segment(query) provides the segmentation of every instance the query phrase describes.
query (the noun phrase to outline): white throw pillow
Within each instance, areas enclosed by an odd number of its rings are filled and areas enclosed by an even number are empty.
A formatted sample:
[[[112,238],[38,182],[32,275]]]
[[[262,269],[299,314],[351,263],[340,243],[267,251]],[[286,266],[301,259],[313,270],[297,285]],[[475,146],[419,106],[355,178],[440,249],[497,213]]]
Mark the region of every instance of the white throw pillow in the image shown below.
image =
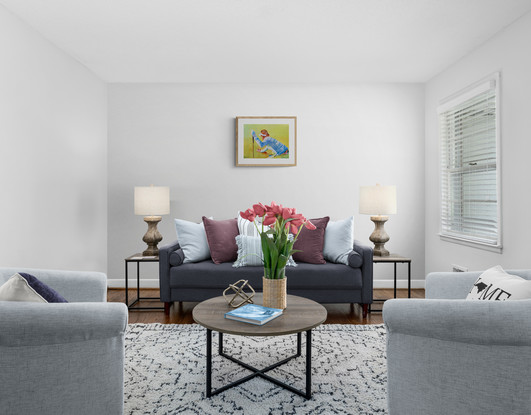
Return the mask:
[[[256,218],[254,223],[246,219],[242,218],[238,211],[237,217],[239,234],[242,235],[259,237],[259,232],[257,229],[257,225],[260,232],[262,231],[262,227],[260,218]],[[268,226],[264,226],[264,232],[270,229]]]
[[[238,247],[238,259],[233,263],[233,267],[254,266],[263,266],[263,256],[261,242],[261,238],[257,236],[238,235],[235,239]],[[297,266],[291,255],[287,261],[287,266]]]
[[[175,223],[178,242],[184,254],[184,259],[183,263],[198,262],[210,258],[210,251],[209,247],[203,222],[197,223],[179,219],[174,219]]]
[[[8,279],[0,288],[0,301],[13,301],[32,302],[49,303],[44,298],[31,287],[26,279],[17,273]]]
[[[324,240],[323,255],[325,259],[330,262],[348,265],[348,259],[349,253],[353,250],[354,238],[353,231],[354,225],[353,220],[353,216],[346,219],[338,221],[329,221],[326,227]]]
[[[531,299],[531,280],[527,280],[518,276],[512,275],[507,273],[498,265],[483,272],[478,278],[474,284],[466,298],[468,300],[495,300],[499,301],[512,300]]]

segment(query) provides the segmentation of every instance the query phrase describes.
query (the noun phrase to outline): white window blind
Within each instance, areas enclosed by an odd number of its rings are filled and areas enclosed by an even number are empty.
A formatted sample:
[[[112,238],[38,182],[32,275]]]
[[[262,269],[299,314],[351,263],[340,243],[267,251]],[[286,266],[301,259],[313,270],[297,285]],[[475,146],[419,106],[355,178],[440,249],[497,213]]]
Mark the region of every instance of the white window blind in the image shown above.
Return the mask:
[[[499,76],[497,74],[488,80],[459,94],[439,107],[439,129],[441,149],[441,236],[493,247],[501,248],[499,161],[498,149],[499,145],[498,118],[498,96]]]

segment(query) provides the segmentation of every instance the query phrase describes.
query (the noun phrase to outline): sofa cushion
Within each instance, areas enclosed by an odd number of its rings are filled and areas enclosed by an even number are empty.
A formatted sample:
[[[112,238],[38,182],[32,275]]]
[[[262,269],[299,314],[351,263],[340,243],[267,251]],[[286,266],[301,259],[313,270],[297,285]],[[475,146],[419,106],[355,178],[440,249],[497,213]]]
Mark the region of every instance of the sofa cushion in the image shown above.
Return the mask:
[[[505,272],[502,267],[498,265],[487,270],[482,273],[475,282],[466,298],[468,300],[495,300],[499,301],[512,300],[531,299],[531,281]]]
[[[238,248],[235,239],[238,234],[237,218],[226,220],[215,220],[207,218],[203,216],[202,220],[204,225],[211,257],[215,264],[220,264],[226,262],[232,262],[236,260]]]
[[[263,269],[259,267],[246,267],[234,268],[230,263],[214,264],[211,259],[193,264],[184,264],[170,269],[170,288],[190,288],[205,289],[210,288],[219,289],[219,295],[222,295],[223,290],[240,279],[248,280],[252,287],[259,292],[262,288]],[[286,270],[288,290],[292,289],[325,290],[359,290],[362,286],[361,270],[340,264],[326,263],[320,266],[300,262],[297,267]]]
[[[3,284],[0,288],[0,301],[15,301],[30,302],[53,303],[67,303],[67,300],[63,298],[60,294],[50,287],[42,282],[32,275],[25,273],[16,273]]]
[[[302,228],[294,245],[294,250],[299,250],[302,252],[297,252],[293,254],[293,257],[296,262],[304,262],[314,264],[326,264],[323,254],[325,231],[330,218],[328,216],[321,218],[309,220],[316,226],[316,230],[310,230],[305,227]]]
[[[325,260],[331,262],[349,265],[349,253],[352,251],[354,242],[353,227],[353,216],[346,219],[338,221],[329,221],[325,230],[323,254]]]
[[[184,254],[184,263],[196,262],[205,260],[210,258],[210,251],[203,223],[196,223],[180,219],[175,219],[175,223],[178,241],[181,248]]]

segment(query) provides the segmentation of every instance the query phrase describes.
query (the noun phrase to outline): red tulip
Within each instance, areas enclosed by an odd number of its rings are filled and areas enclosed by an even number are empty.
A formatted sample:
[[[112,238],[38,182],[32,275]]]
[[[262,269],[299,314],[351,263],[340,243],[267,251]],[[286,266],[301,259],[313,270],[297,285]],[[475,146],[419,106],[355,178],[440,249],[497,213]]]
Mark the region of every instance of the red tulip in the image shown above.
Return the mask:
[[[266,204],[266,209],[268,213],[271,212],[275,214],[279,214],[279,216],[282,212],[282,208],[283,209],[282,205],[278,205],[273,201],[272,201],[270,206],[267,206]]]
[[[261,217],[265,215],[266,211],[266,207],[261,203],[259,203],[253,205],[253,209],[257,216]]]
[[[282,218],[285,220],[292,218],[296,216],[296,209],[294,208],[283,208],[282,211]]]
[[[308,221],[305,222],[305,225],[307,229],[311,230],[315,230],[316,228],[316,226],[308,220]]]
[[[252,209],[248,209],[244,212],[240,212],[240,215],[241,217],[250,221],[253,222],[256,216],[256,214]]]
[[[276,217],[272,212],[268,212],[266,216],[263,221],[263,225],[267,226],[271,226],[272,225],[276,222],[277,218]]]

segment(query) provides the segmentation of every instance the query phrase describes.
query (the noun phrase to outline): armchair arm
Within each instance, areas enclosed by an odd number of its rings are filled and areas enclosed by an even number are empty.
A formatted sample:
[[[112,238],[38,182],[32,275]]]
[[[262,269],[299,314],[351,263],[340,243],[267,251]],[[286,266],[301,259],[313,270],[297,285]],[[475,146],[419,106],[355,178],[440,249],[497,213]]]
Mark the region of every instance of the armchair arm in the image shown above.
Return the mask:
[[[61,294],[68,302],[105,302],[107,298],[107,278],[105,273],[85,271],[74,271],[22,268],[15,268],[0,268],[0,285],[11,276],[18,272],[24,272],[32,275]]]
[[[361,256],[363,261],[361,267],[363,288],[362,286],[362,303],[367,304],[371,304],[373,301],[373,252],[372,248],[364,244],[359,241],[355,240],[353,247],[353,251],[357,252]]]
[[[122,303],[54,303],[10,302],[0,301],[0,346],[5,347],[37,346],[44,345],[83,342],[120,336],[126,331],[128,318],[127,307]]]
[[[518,415],[528,414],[531,406],[531,384],[528,379],[531,368],[531,300],[507,301],[395,299],[384,302],[383,317],[387,332],[387,398],[389,414],[434,415],[459,414],[476,415],[508,413]]]
[[[160,294],[160,298],[162,302],[171,302],[170,287],[170,267],[171,269],[170,259],[171,253],[181,248],[177,240],[171,243],[163,246],[159,248],[159,276]]]
[[[531,346],[531,319],[529,315],[531,308],[531,300],[502,301],[455,300],[399,299],[385,301],[383,309],[383,319],[389,334],[398,334],[455,342],[482,345],[488,345]]]
[[[49,303],[0,302],[0,383],[0,401],[2,405],[1,413],[78,414],[101,414],[118,415],[123,413],[124,338],[127,326],[127,307],[121,303]]]

